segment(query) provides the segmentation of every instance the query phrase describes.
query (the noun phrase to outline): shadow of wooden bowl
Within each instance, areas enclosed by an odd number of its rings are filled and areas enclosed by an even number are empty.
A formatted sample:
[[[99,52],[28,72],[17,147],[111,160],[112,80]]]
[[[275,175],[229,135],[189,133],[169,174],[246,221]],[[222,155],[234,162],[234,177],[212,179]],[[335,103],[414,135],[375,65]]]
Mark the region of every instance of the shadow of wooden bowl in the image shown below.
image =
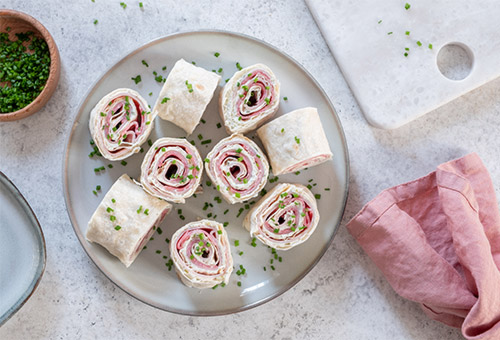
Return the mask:
[[[60,75],[60,58],[58,49],[54,40],[46,28],[38,21],[34,18],[22,12],[11,10],[0,9],[0,32],[6,32],[8,27],[10,28],[9,33],[9,39],[13,39],[16,33],[23,33],[31,31],[38,37],[44,39],[47,44],[49,49],[51,62],[50,67],[49,76],[44,88],[38,96],[27,106],[17,111],[6,113],[0,113],[0,121],[11,121],[21,119],[33,114],[41,109],[53,95],[58,83]]]

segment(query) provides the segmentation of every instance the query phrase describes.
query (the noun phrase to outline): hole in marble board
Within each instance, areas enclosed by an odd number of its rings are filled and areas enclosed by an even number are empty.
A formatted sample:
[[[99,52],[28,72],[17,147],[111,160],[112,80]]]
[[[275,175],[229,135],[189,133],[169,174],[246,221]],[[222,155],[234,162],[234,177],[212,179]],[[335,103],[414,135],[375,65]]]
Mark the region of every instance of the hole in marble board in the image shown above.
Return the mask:
[[[472,51],[465,45],[461,43],[450,43],[443,46],[438,53],[437,58],[437,65],[441,73],[448,79],[457,81],[465,79],[471,72],[473,67],[474,58]]]

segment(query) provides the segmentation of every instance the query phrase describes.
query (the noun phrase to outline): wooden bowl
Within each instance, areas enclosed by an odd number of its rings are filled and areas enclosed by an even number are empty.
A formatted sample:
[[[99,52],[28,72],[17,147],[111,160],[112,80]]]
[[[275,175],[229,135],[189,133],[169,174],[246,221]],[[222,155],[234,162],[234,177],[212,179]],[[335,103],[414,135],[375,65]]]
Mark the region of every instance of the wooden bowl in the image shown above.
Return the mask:
[[[9,39],[15,38],[15,34],[30,31],[34,32],[34,35],[45,40],[49,49],[51,62],[49,74],[45,87],[39,95],[27,106],[17,111],[8,113],[0,113],[0,121],[11,121],[21,119],[35,113],[43,107],[51,97],[57,86],[60,75],[60,58],[58,49],[54,40],[46,28],[38,21],[34,18],[24,13],[17,11],[0,9],[0,32],[6,32],[6,28],[10,26]]]

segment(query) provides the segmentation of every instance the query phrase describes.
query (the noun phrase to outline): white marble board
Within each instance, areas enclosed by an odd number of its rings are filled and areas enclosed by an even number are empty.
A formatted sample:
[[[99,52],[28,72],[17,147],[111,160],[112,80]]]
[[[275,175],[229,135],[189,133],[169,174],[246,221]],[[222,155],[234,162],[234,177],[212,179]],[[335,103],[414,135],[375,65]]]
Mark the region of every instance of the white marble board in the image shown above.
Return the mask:
[[[464,0],[355,0],[338,0],[334,1],[318,0],[305,0],[360,106],[368,122],[373,126],[386,129],[397,128],[492,80],[500,75],[500,7],[497,0],[468,1]],[[459,44],[468,52],[473,64],[468,76],[461,80],[450,80],[442,74],[437,65],[437,57],[441,48],[450,44]],[[410,5],[409,9],[404,8],[406,3]],[[417,45],[418,40],[423,46]]]

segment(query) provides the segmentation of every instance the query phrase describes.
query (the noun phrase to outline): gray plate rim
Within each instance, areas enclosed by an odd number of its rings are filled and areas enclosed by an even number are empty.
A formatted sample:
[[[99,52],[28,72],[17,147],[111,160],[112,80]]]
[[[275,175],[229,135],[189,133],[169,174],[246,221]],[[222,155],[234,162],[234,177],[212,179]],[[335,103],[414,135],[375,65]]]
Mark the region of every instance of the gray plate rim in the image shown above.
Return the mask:
[[[308,274],[317,264],[324,255],[333,241],[340,226],[346,207],[347,200],[349,195],[350,167],[349,153],[344,130],[336,110],[328,96],[314,77],[296,60],[284,52],[269,43],[248,35],[224,30],[210,29],[172,33],[152,40],[126,54],[105,71],[103,75],[91,85],[89,89],[84,96],[78,107],[78,112],[73,121],[72,127],[66,142],[62,167],[63,173],[63,186],[65,202],[68,214],[74,231],[83,249],[94,264],[108,279],[125,292],[132,297],[146,304],[161,310],[187,316],[217,316],[237,313],[257,307],[276,298],[284,293],[294,286]],[[98,260],[91,255],[85,246],[85,237],[77,226],[76,219],[72,208],[69,202],[69,198],[67,164],[69,156],[70,143],[77,125],[76,124],[82,114],[82,109],[91,94],[95,89],[116,67],[129,58],[147,48],[164,41],[182,36],[193,35],[197,34],[216,34],[227,35],[246,40],[262,45],[273,51],[291,62],[311,80],[315,85],[328,104],[334,114],[334,118],[340,132],[344,151],[346,176],[346,183],[344,189],[344,194],[341,212],[338,219],[335,224],[334,231],[331,238],[324,247],[317,258],[312,265],[307,268],[294,280],[280,290],[258,301],[240,307],[214,312],[189,312],[178,310],[174,308],[167,308],[148,299],[139,297],[125,287],[122,287],[112,274],[102,269]]]
[[[9,178],[0,170],[0,182],[12,192],[19,204],[23,207],[24,211],[31,221],[31,225],[36,232],[37,238],[39,242],[39,246],[42,256],[40,256],[40,260],[37,267],[35,276],[29,287],[10,309],[0,316],[0,327],[10,319],[14,314],[18,312],[25,303],[29,300],[36,290],[45,271],[46,263],[46,244],[42,228],[36,216],[28,202],[19,190]]]

